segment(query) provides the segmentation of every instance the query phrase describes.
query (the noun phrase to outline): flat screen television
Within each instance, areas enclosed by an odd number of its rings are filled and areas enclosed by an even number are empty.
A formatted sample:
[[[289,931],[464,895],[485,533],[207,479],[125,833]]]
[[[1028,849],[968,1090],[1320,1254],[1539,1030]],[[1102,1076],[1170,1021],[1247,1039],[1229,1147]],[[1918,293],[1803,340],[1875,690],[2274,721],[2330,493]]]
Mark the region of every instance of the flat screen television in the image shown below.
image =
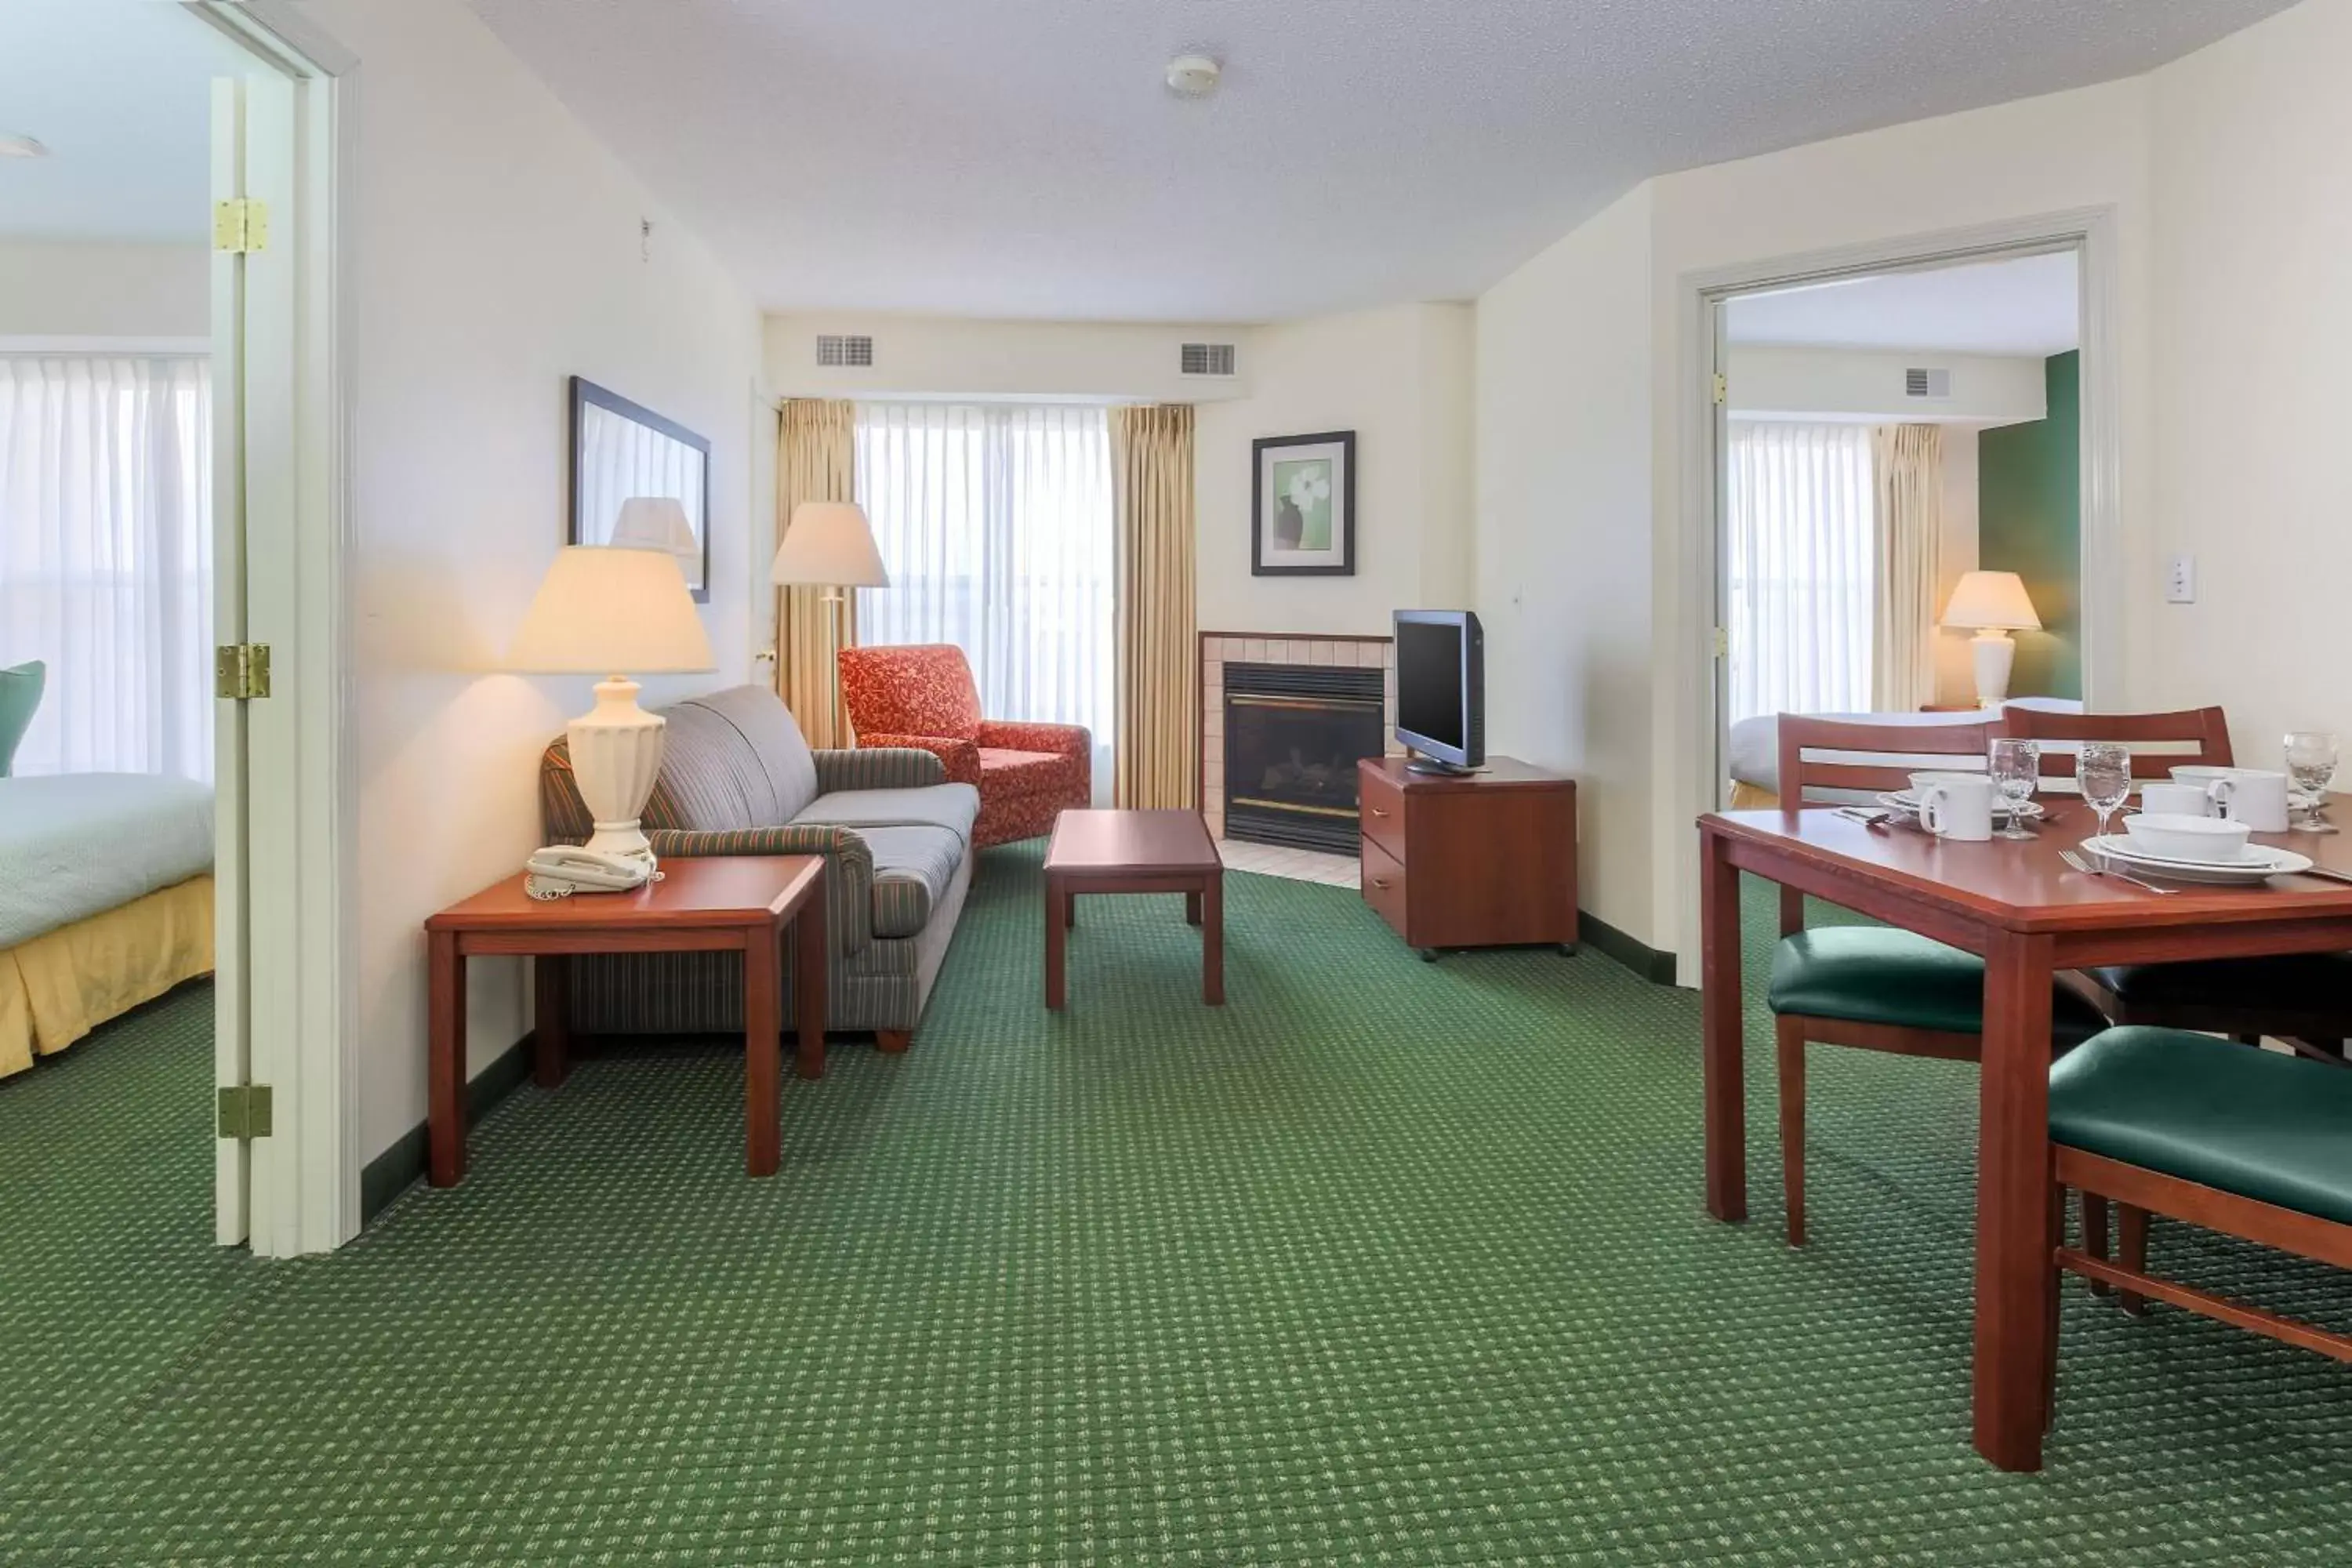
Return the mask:
[[[1408,610],[1393,614],[1397,679],[1396,738],[1418,756],[1408,766],[1417,772],[1465,773],[1484,765],[1483,634],[1477,616],[1470,611]]]

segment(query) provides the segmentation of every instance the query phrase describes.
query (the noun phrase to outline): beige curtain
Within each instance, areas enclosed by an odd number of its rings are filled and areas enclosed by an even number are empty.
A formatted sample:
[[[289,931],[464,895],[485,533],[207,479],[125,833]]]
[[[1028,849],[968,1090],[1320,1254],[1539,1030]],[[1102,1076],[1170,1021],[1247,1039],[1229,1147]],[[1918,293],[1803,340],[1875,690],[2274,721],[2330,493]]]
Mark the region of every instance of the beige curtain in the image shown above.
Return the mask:
[[[839,647],[856,642],[856,590],[845,590],[846,604],[826,601],[824,588],[797,586],[778,588],[776,689],[794,716],[808,743],[816,749],[853,745],[851,730],[841,700],[836,657]],[[778,537],[781,541],[796,505],[803,500],[854,500],[855,414],[852,402],[793,398],[782,405],[778,451]]]
[[[1118,407],[1109,411],[1117,537],[1115,800],[1122,807],[1191,807],[1196,805],[1194,750],[1199,724],[1195,611],[1193,456],[1195,413],[1190,405]]]
[[[1942,443],[1940,427],[1927,425],[1901,425],[1875,428],[1873,444],[1876,495],[1874,623],[1873,643],[1873,708],[1885,711],[1916,711],[1933,701],[1935,690],[1935,631],[1942,517]]]

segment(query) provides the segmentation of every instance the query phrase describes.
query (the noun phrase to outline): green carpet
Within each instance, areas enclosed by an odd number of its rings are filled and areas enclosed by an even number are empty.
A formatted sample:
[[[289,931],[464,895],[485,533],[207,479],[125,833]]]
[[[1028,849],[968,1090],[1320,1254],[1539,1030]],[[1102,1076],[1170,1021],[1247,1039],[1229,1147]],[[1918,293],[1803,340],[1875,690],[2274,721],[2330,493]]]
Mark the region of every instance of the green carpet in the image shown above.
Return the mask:
[[[1195,943],[1172,899],[1087,900],[1074,946],[1069,1013],[1041,1010],[1036,847],[992,851],[913,1053],[839,1047],[824,1082],[787,1084],[783,1173],[760,1184],[740,1175],[740,1061],[714,1052],[590,1061],[556,1094],[522,1089],[477,1131],[472,1179],[454,1193],[413,1189],[359,1242],[331,1258],[268,1266],[210,1248],[207,995],[184,992],[0,1089],[0,1562],[35,1563],[2341,1563],[2352,1558],[2352,1371],[2163,1309],[2138,1322],[2068,1289],[2060,1421],[2041,1476],[1995,1473],[1968,1446],[1971,1070],[1816,1047],[1811,1247],[1781,1245],[1765,1032],[1753,1051],[1754,1223],[1724,1227],[1700,1211],[1696,997],[1650,986],[1600,955],[1464,954],[1424,967],[1347,891],[1245,876],[1229,879],[1229,1007],[1200,1005]],[[2341,1324],[2352,1316],[2344,1277],[2159,1226],[2158,1265]]]

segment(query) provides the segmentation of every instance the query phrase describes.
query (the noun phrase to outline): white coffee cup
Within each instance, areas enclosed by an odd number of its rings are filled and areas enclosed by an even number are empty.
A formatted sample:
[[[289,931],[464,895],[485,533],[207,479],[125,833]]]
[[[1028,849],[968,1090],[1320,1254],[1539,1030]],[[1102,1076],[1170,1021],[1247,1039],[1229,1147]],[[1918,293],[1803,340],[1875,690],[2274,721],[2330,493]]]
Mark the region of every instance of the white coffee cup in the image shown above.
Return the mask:
[[[2168,783],[2152,782],[2142,785],[2139,792],[2141,811],[2147,814],[2193,816],[2212,815],[2212,802],[2205,784],[2179,782]]]
[[[2245,825],[2255,832],[2284,832],[2288,826],[2288,777],[2284,772],[2247,768],[2195,766],[2171,769],[2176,781],[2201,785],[2212,803],[2211,815]]]
[[[1944,774],[1932,777],[1918,792],[1921,826],[1931,835],[1958,841],[1986,841],[1992,837],[1992,813],[1999,788],[1989,776],[1970,774]]]

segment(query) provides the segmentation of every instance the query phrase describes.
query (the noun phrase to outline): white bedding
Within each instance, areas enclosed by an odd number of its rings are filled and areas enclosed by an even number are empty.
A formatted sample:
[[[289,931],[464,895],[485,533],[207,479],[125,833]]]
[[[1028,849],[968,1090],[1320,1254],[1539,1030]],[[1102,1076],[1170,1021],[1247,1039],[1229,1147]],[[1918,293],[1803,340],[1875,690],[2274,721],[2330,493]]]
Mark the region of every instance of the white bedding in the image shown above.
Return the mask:
[[[181,778],[145,774],[91,773],[37,777],[0,777],[0,951],[212,869],[214,841],[213,791],[206,785]]]
[[[1728,739],[1727,772],[1731,779],[1778,795],[1778,715],[1762,715],[1736,721],[1731,727]],[[1974,721],[1969,713],[1905,711],[1821,714],[1811,717],[1893,726],[1930,726]],[[2080,700],[2049,698],[2017,698],[2006,705],[2075,714],[2084,710]],[[1896,760],[1896,764],[1931,768],[1950,760],[1923,753],[1917,757]]]

